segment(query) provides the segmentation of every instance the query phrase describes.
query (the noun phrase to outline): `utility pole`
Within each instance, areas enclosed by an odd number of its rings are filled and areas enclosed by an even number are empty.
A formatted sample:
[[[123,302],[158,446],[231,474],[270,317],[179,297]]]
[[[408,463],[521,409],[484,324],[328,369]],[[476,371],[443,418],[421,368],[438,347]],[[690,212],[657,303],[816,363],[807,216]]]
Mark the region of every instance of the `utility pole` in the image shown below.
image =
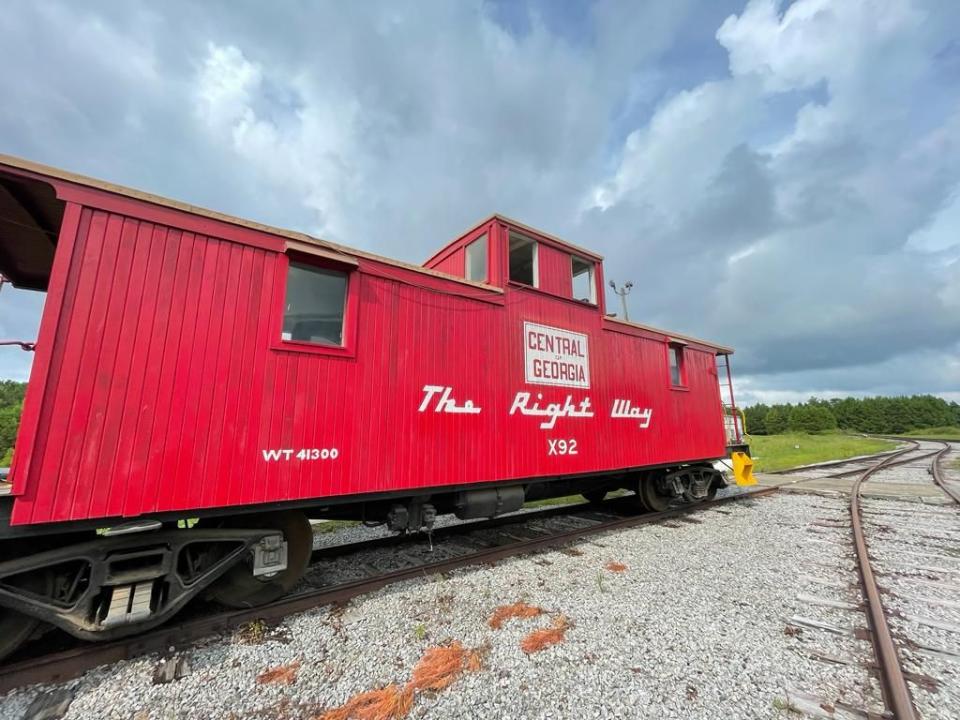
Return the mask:
[[[629,321],[629,317],[626,299],[626,297],[630,292],[633,286],[632,281],[627,281],[622,289],[618,289],[616,283],[612,280],[610,280],[609,285],[618,296],[620,296],[624,318],[624,320]]]

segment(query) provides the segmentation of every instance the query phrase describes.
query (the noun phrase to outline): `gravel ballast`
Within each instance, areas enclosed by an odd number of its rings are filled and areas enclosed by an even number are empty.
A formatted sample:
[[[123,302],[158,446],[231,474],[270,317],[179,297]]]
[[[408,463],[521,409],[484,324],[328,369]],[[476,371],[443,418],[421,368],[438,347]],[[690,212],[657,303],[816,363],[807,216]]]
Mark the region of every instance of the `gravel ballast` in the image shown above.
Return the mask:
[[[446,690],[414,693],[410,718],[744,718],[799,717],[786,706],[808,696],[877,710],[880,693],[872,676],[858,663],[871,652],[865,641],[794,622],[798,617],[850,631],[863,625],[862,613],[817,604],[813,597],[857,604],[849,530],[842,498],[782,494],[721,506],[687,517],[588,538],[565,548],[394,585],[338,608],[325,608],[291,618],[264,634],[250,631],[212,640],[182,653],[189,673],[166,684],[153,683],[161,659],[154,655],[99,670],[67,685],[76,694],[65,718],[291,718],[319,716],[359,693],[410,681],[414,667],[429,648],[457,641],[483,656],[480,670],[465,670]],[[522,601],[545,610],[539,617],[509,619],[498,631],[487,625],[496,607]],[[567,628],[561,641],[531,655],[521,649],[521,641],[534,630],[555,628],[564,618]],[[20,718],[41,689],[29,689],[0,697],[0,718]],[[263,672],[296,663],[290,684],[257,682]],[[816,658],[818,653],[852,661],[845,665]],[[923,506],[901,501],[889,505],[909,509]]]

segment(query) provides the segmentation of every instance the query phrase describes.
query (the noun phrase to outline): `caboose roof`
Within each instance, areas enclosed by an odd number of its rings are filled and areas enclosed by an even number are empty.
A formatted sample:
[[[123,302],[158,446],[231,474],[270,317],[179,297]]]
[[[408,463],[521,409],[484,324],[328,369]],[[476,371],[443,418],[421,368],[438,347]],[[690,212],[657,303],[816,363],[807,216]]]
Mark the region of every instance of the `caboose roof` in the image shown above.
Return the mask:
[[[21,158],[0,153],[0,168],[6,166],[49,178],[56,179],[108,193],[137,200],[277,236],[293,241],[310,243],[335,253],[327,256],[335,259],[338,252],[344,261],[350,262],[352,257],[366,258],[424,274],[440,277],[466,285],[483,288],[492,292],[503,293],[501,288],[484,283],[472,281],[445,273],[315,237],[302,232],[282,228],[237,217],[206,208],[83,175],[74,173]]]
[[[331,258],[354,264],[354,257],[365,258],[418,273],[438,277],[465,285],[482,288],[495,293],[503,293],[503,289],[486,283],[473,281],[440,271],[332,242],[303,233],[237,217],[206,208],[57,168],[17,157],[0,153],[0,169],[5,166],[38,176],[54,179],[160,206],[281,237],[296,243],[307,243],[327,250],[323,254]],[[604,258],[597,253],[498,213],[494,213],[472,227],[476,228],[495,219],[518,231],[547,239],[552,243],[562,246],[579,255],[600,262]],[[732,355],[733,349],[726,346],[643,324],[607,317],[606,320],[664,336],[668,341],[693,343],[714,349],[719,353]],[[449,244],[436,253],[434,257],[444,251]]]
[[[439,249],[428,258],[424,264],[428,265],[442,255],[450,248],[460,243],[463,238],[479,228],[493,221],[499,221],[511,229],[534,237],[548,240],[552,244],[564,248],[579,256],[599,262],[603,261],[603,256],[591,250],[584,248],[552,234],[526,224],[500,213],[493,213],[470,226],[449,243]]]

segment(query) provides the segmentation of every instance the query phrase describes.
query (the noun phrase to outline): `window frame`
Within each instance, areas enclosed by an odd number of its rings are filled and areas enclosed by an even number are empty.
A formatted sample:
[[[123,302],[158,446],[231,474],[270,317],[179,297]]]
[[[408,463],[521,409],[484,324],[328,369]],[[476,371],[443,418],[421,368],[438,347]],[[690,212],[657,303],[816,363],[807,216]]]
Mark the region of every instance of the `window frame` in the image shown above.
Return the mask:
[[[270,331],[270,349],[278,351],[351,358],[356,356],[357,326],[358,328],[360,272],[357,265],[311,253],[289,250],[280,254],[277,260],[275,270]],[[346,283],[342,332],[342,341],[340,345],[326,344],[294,340],[284,340],[282,336],[289,267],[291,263],[344,273],[346,277]]]
[[[596,283],[596,263],[572,252],[570,255],[571,265],[571,298],[576,302],[596,307],[598,304],[597,299],[598,295]],[[574,272],[574,264],[578,261],[587,266],[587,271],[590,291],[588,300],[584,300],[576,297],[575,290],[575,282],[576,276]]]
[[[540,241],[525,234],[509,229],[507,236],[506,259],[506,271],[508,283],[513,284],[519,287],[541,290],[540,286],[539,269],[539,247]],[[529,284],[512,278],[510,268],[511,243],[514,237],[533,245],[533,284]]]
[[[665,345],[666,370],[669,387],[674,390],[685,391],[689,390],[687,371],[686,350],[686,343],[670,340]],[[674,384],[671,362],[671,350],[677,350],[679,384]]]
[[[485,284],[489,284],[491,273],[490,251],[491,245],[489,232],[485,231],[468,241],[463,246],[464,268],[463,279],[473,282]],[[478,279],[469,277],[470,260],[469,255],[469,249],[482,241],[484,244],[484,275],[482,279]]]

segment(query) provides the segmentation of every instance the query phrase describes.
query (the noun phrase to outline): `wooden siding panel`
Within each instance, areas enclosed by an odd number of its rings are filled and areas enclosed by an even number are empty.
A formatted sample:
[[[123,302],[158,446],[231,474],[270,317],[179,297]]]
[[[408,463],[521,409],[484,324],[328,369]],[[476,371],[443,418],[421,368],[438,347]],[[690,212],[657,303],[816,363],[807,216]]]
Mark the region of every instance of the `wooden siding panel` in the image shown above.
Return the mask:
[[[465,250],[462,248],[458,248],[442,259],[431,265],[431,269],[446,273],[461,278],[465,277]]]
[[[103,344],[105,348],[115,341],[116,351],[105,353],[105,357],[113,355],[113,362],[104,364],[103,371],[109,374],[97,380],[106,384],[107,398],[100,400],[106,409],[102,434],[98,445],[87,450],[91,453],[85,464],[94,466],[93,478],[113,476],[118,455],[120,435],[123,428],[127,407],[123,400],[124,395],[136,393],[140,377],[131,374],[132,352],[140,319],[145,278],[149,225],[126,218],[123,224],[117,266],[117,277],[122,281],[116,283],[111,297],[109,315],[119,319],[110,324],[118,329],[115,338],[105,337]],[[104,515],[116,495],[97,492],[91,486],[86,493],[86,514],[95,517]]]
[[[538,263],[539,287],[542,291],[566,298],[572,298],[572,274],[571,255],[541,242],[538,246]]]
[[[142,464],[137,463],[138,455],[137,438],[145,416],[144,400],[153,396],[147,385],[151,377],[151,368],[156,365],[152,353],[158,346],[154,336],[157,313],[142,312],[146,298],[155,298],[158,306],[164,303],[160,288],[163,273],[158,271],[163,263],[166,229],[142,222],[137,237],[137,249],[134,274],[131,280],[132,288],[143,288],[143,293],[132,293],[138,303],[136,314],[132,314],[133,337],[126,343],[130,350],[129,374],[130,380],[128,399],[121,420],[116,452],[111,471],[114,475],[124,478],[126,483],[122,493],[118,492],[110,496],[104,505],[98,492],[97,497],[100,501],[91,512],[109,516],[121,516],[130,501],[131,488],[136,487],[138,499],[143,470]]]
[[[407,281],[399,270],[392,276],[355,271],[350,287],[360,295],[356,356],[338,357],[275,347],[286,275],[281,253],[100,211],[82,210],[61,297],[50,304],[60,313],[53,343],[37,350],[51,369],[38,414],[42,437],[27,438],[29,476],[14,479],[25,491],[14,503],[14,524],[173,511],[597,471],[723,456],[725,443],[713,354],[689,346],[685,352],[689,388],[677,391],[669,386],[664,340],[605,330],[600,310],[551,295],[569,295],[569,254],[541,246],[541,278],[553,277],[541,291],[510,286],[504,305]],[[588,336],[590,389],[532,385],[525,380],[523,323],[530,321]],[[554,428],[541,429],[542,418],[508,413],[518,392],[530,392],[541,406],[590,398],[594,418],[558,418]],[[456,403],[473,402],[481,414],[435,412],[438,396],[420,413],[425,385],[450,387]],[[265,461],[264,450],[332,449],[339,451],[337,460]],[[650,426],[642,430],[636,420],[609,417],[616,398],[654,410]],[[549,440],[577,440],[578,455],[549,455]]]

